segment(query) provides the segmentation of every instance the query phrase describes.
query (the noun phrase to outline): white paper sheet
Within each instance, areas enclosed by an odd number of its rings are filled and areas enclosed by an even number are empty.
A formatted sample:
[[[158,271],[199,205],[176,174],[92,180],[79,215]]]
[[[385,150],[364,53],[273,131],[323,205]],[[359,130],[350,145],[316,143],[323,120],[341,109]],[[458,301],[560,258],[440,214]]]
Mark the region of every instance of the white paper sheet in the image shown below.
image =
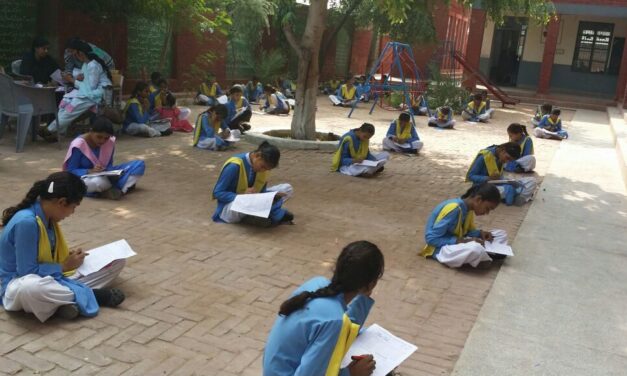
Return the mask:
[[[490,253],[500,254],[508,256],[514,256],[512,248],[505,242],[496,239],[492,242],[486,241],[484,246],[485,246],[486,251]]]
[[[246,107],[242,107],[238,110],[237,110],[233,116],[233,120],[234,119],[238,117],[244,113],[247,109]]]
[[[240,141],[240,138],[234,136],[232,132],[231,132],[229,136],[230,137],[225,138],[224,141],[231,142],[236,142]]]
[[[122,239],[94,249],[87,251],[88,255],[85,258],[82,265],[76,271],[82,275],[86,276],[101,269],[115,260],[127,258],[137,255],[132,249],[125,239]]]
[[[518,187],[522,185],[519,181],[511,179],[502,179],[498,180],[489,180],[488,182],[492,184],[507,184],[512,185]]]
[[[405,143],[401,144],[396,142],[394,142],[395,145],[402,148],[411,148],[411,144],[409,143]]]
[[[376,368],[371,376],[384,376],[398,366],[417,350],[416,346],[392,334],[378,325],[374,324],[360,334],[350,348],[342,362],[342,367],[346,367],[351,361],[351,356],[356,355],[361,355],[372,354],[376,363]]]
[[[274,197],[278,192],[274,191],[273,192],[246,194],[238,194],[233,202],[231,206],[231,210],[244,214],[266,218],[268,217],[273,203]]]
[[[379,160],[375,161],[369,160],[363,160],[363,161],[357,164],[358,165],[364,166],[375,167],[382,165],[387,161],[383,160]]]
[[[226,105],[228,101],[228,97],[225,95],[223,95],[219,97],[218,96],[217,100],[219,104],[222,104]]]
[[[64,82],[61,73],[60,69],[58,69],[54,71],[50,76],[51,79],[61,85],[64,85]]]
[[[87,177],[109,176],[118,176],[122,175],[124,171],[123,169],[118,169],[120,170],[115,170],[103,171],[95,173],[84,175]]]

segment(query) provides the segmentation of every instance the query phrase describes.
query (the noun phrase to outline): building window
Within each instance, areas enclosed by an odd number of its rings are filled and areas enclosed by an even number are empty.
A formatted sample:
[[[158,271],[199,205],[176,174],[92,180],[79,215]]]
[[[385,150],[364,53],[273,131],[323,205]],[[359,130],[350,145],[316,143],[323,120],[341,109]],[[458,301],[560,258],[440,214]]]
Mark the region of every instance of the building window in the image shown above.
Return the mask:
[[[577,40],[572,66],[573,71],[589,73],[605,73],[607,66],[611,43],[614,24],[591,22],[586,22],[582,21],[579,25]]]

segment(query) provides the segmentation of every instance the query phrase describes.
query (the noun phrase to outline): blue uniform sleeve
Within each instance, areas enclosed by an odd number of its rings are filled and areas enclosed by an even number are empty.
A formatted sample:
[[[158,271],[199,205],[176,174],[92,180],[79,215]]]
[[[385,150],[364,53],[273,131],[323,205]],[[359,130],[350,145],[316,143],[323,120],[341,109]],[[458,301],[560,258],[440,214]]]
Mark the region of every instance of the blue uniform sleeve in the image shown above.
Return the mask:
[[[349,144],[348,142],[344,142],[341,147],[342,147],[341,160],[341,165],[344,166],[348,166],[354,163],[349,149]]]
[[[30,274],[36,274],[40,276],[58,275],[62,272],[62,268],[60,264],[52,263],[39,263],[38,258],[39,248],[38,250],[39,232],[39,228],[36,222],[31,220],[24,220],[15,225],[14,230],[16,254],[16,260],[17,272],[20,277]]]
[[[543,116],[538,125],[538,127],[543,128],[547,127],[548,125],[548,116],[544,115],[546,116]]]
[[[420,139],[417,133],[416,129],[412,124],[411,132],[411,136],[408,142],[418,141]]]
[[[224,167],[215,186],[213,191],[213,195],[219,202],[224,203],[229,203],[233,201],[236,196],[237,184],[239,176],[239,166],[233,163],[229,163],[228,165]]]
[[[209,117],[208,115],[204,116],[204,114],[201,118],[201,126],[204,132],[205,139],[206,138],[214,138],[215,136],[214,128],[209,126]]]
[[[504,170],[510,172],[515,172],[517,171],[518,163],[515,161],[510,161],[504,165]]]
[[[322,373],[326,372],[332,355],[335,348],[342,325],[342,320],[329,321],[318,323],[312,328],[308,340],[309,345],[300,359],[300,363],[293,376],[318,376]]]
[[[425,240],[427,244],[438,248],[447,245],[452,245],[457,243],[457,237],[453,234],[454,228],[457,224],[460,208],[458,208],[448,213],[445,217],[434,223],[432,227],[426,230],[425,235]]]
[[[249,102],[246,98],[243,98],[243,107],[244,107],[248,110],[249,110],[253,111],[252,110],[251,106]]]
[[[532,150],[533,146],[533,142],[531,138],[528,138],[527,142],[526,142],[521,154],[521,157],[533,154]]]
[[[366,159],[369,160],[375,161],[376,159],[372,153],[370,151],[369,149]]]
[[[220,127],[222,130],[226,130],[229,129],[228,124],[226,120],[222,120],[221,123]]]
[[[67,170],[73,174],[81,177],[87,174],[89,169],[94,167],[92,163],[88,160],[90,167],[86,168],[81,164],[83,153],[77,148],[73,148],[72,153],[70,157],[67,162]]]
[[[485,166],[484,157],[480,154],[475,160],[473,164],[470,168],[469,175],[469,179],[475,184],[480,184],[485,182],[489,180],[489,177]]]
[[[350,303],[348,307],[347,314],[351,321],[356,324],[363,326],[371,309],[374,304],[374,300],[368,296],[362,295],[357,295]]]
[[[478,229],[471,229],[464,235],[467,237],[481,237],[481,231]]]
[[[216,96],[222,96],[223,94],[223,92],[219,84],[216,83]]]
[[[556,131],[561,131],[562,129],[562,122],[560,118],[557,123],[555,125]]]
[[[391,123],[388,129],[386,136],[387,138],[391,138],[395,136],[396,136],[396,125],[395,121]]]
[[[149,112],[145,112],[142,114],[139,109],[139,105],[135,103],[131,103],[133,104],[130,104],[127,110],[127,116],[131,123],[145,124],[145,123],[149,122],[150,118],[150,114]]]

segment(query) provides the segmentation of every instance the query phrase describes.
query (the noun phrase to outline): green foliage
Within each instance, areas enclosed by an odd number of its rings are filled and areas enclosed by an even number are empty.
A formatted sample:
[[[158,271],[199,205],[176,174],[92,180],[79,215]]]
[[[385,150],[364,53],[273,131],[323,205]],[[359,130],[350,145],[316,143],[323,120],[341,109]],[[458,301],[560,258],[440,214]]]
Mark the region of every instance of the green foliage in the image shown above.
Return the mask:
[[[270,51],[265,51],[261,53],[255,65],[254,70],[256,76],[263,82],[275,82],[278,77],[284,75],[286,60],[285,56],[278,48]]]
[[[229,35],[231,39],[236,39],[247,42],[248,48],[254,49],[261,39],[262,31],[269,31],[270,27],[270,23],[269,18],[274,15],[277,5],[267,0],[231,0],[227,8],[228,13],[233,22],[229,29]]]
[[[208,72],[210,72],[211,64],[216,56],[212,52],[208,52],[198,56],[193,64],[191,64],[183,75],[183,82],[182,82],[184,90],[190,92],[196,92],[200,84],[207,76]]]
[[[460,86],[458,81],[448,76],[442,75],[437,67],[430,67],[432,74],[432,80],[426,94],[428,103],[430,109],[435,109],[442,106],[450,106],[455,113],[461,113],[467,101],[469,95],[467,91]]]

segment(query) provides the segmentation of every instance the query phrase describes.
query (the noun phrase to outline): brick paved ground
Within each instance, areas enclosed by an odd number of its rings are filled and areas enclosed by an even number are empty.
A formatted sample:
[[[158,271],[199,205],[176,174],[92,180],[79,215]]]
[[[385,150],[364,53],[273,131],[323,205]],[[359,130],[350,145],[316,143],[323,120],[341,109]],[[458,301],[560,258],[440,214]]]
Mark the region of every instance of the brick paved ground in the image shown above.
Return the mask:
[[[386,255],[386,273],[373,295],[377,302],[368,321],[378,323],[420,348],[400,369],[404,375],[445,375],[451,371],[497,271],[453,270],[417,256],[417,249],[423,245],[423,226],[430,211],[439,201],[461,194],[468,186],[462,182],[468,165],[479,148],[507,140],[505,128],[511,121],[528,121],[531,109],[519,106],[514,109],[498,110],[494,121],[486,126],[460,123],[455,131],[439,131],[425,127],[426,118],[419,118],[419,132],[427,145],[418,157],[395,155],[380,178],[366,180],[346,177],[328,172],[331,154],[319,152],[285,151],[279,168],[272,173],[271,182],[291,182],[297,194],[286,206],[296,214],[296,225],[266,230],[212,223],[210,216],[215,206],[209,194],[227,154],[191,149],[189,135],[178,134],[162,139],[120,138],[116,152],[116,162],[138,157],[147,160],[147,172],[136,191],[119,202],[85,199],[75,214],[62,224],[70,245],[89,248],[125,237],[137,252],[117,283],[127,294],[127,300],[118,309],[102,309],[97,318],[68,321],[53,319],[43,324],[27,314],[0,312],[0,373],[14,374],[181,375],[260,375],[263,345],[281,301],[298,285],[313,275],[330,274],[332,263],[343,245],[353,240],[368,239],[379,245]],[[14,154],[13,133],[7,133],[0,147],[0,208],[17,203],[33,182],[58,168],[66,151],[42,142],[28,143],[24,154]],[[343,109],[330,107],[322,96],[319,101],[319,130],[342,132],[367,120],[376,124],[378,142],[391,119],[399,114],[377,108],[371,117],[363,107],[349,121]],[[481,225],[505,228],[513,237],[528,209],[502,206],[487,218],[478,218]],[[539,175],[546,171],[558,142],[535,140]],[[286,127],[292,117],[253,116],[255,129]],[[237,151],[249,150],[253,146],[242,144]]]

